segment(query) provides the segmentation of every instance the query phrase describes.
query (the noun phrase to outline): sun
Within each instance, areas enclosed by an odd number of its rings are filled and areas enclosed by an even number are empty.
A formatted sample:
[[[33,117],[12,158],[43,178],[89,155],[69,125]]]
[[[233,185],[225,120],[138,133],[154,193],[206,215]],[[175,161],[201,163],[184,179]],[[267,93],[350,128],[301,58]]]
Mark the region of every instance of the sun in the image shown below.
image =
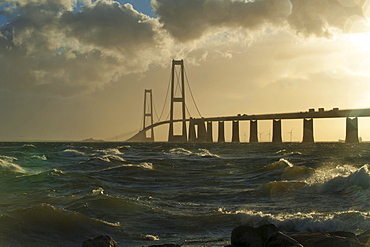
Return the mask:
[[[352,44],[357,47],[363,50],[368,51],[370,50],[370,32],[367,32],[363,33],[359,33],[347,34],[347,36]]]
[[[353,45],[364,50],[370,50],[370,23],[366,18],[362,18],[357,16],[352,16],[347,20],[344,28],[346,33],[347,33],[347,36]]]

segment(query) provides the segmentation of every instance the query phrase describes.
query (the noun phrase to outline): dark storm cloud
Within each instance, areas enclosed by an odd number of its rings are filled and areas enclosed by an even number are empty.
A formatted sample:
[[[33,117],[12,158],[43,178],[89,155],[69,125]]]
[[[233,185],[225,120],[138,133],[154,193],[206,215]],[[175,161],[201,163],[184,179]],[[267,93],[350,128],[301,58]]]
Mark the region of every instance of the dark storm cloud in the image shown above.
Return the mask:
[[[82,12],[74,13],[70,12],[64,13],[61,19],[61,23],[66,29],[67,37],[72,37],[77,39],[81,42],[107,48],[130,48],[133,46],[142,46],[149,45],[155,41],[156,32],[153,28],[156,22],[147,16],[136,11],[129,4],[123,5],[116,3],[108,4],[104,2],[99,2],[92,7],[84,7]]]
[[[157,21],[137,12],[130,4],[122,5],[115,2],[101,1],[85,7],[79,12],[68,11],[73,1],[48,0],[22,3],[18,1],[5,11],[9,13],[16,12],[16,16],[0,28],[0,87],[7,90],[26,91],[67,96],[85,92],[91,92],[118,78],[124,74],[143,72],[156,57],[150,59],[142,54],[151,54],[154,47],[159,47],[160,33]]]
[[[306,36],[312,35],[321,36],[330,36],[330,28],[333,27],[343,29],[349,17],[354,15],[363,16],[362,3],[355,4],[348,6],[342,4],[336,0],[256,0],[252,1],[236,0],[189,0],[185,1],[173,0],[153,0],[152,3],[159,18],[159,20],[172,36],[181,41],[186,41],[199,38],[206,33],[217,28],[230,27],[228,28],[241,27],[248,29],[263,28],[267,23],[271,26],[288,26],[296,32]]]

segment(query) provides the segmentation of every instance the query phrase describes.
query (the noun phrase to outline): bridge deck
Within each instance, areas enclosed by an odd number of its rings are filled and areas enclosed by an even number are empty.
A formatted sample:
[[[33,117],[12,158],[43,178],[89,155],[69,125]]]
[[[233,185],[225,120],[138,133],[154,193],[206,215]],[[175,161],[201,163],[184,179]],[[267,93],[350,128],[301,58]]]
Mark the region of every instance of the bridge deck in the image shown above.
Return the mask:
[[[315,118],[334,118],[357,117],[370,117],[370,108],[356,109],[350,109],[340,110],[337,108],[330,110],[325,111],[325,110],[321,108],[317,111],[311,109],[308,111],[303,112],[285,113],[263,114],[252,115],[242,114],[235,116],[208,117],[200,118],[206,121],[235,121],[258,120],[262,120],[285,119],[301,119],[308,118],[306,119]],[[161,125],[170,123],[170,120],[158,122],[152,125],[148,126],[141,131],[146,131],[150,129]],[[183,119],[177,119],[172,121],[175,122],[190,121],[190,119],[181,120]]]

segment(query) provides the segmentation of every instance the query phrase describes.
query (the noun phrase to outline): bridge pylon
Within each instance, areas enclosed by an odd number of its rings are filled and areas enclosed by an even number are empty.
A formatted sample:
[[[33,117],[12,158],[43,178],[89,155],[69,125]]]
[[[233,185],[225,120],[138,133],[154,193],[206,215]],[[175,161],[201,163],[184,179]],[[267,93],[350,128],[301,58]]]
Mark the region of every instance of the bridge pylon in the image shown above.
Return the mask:
[[[150,125],[153,125],[153,104],[152,89],[145,89],[144,100],[144,112],[143,125],[143,129]],[[152,127],[150,130],[150,135],[147,133],[149,130],[145,132],[145,140],[148,142],[154,142],[154,130]],[[147,124],[147,120],[149,120],[149,124]]]
[[[127,140],[125,141],[130,142],[154,142],[154,128],[152,127],[148,129],[145,129],[153,125],[153,104],[152,89],[145,89],[144,94],[144,108],[143,123],[142,130],[141,130],[135,135]],[[149,131],[149,136],[148,134]]]
[[[187,130],[186,123],[185,100],[185,87],[184,64],[183,60],[172,60],[171,83],[171,91],[170,120],[169,127],[168,142],[187,142]],[[174,112],[175,104],[180,104],[181,118],[182,119],[181,126],[182,124],[181,130],[181,134],[175,135],[174,130]],[[176,78],[176,66],[180,66],[180,77]],[[180,95],[175,95],[176,93],[175,86],[180,88]],[[176,79],[180,79],[181,82],[177,85],[174,84]]]

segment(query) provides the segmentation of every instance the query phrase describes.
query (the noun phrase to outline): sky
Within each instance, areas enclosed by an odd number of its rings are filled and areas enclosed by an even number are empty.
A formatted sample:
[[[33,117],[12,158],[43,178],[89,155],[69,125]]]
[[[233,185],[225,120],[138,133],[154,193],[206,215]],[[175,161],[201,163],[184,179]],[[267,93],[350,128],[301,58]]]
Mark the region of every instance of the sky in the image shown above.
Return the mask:
[[[370,108],[370,0],[149,0],[114,1],[108,0],[0,0],[0,141],[80,140],[88,138],[123,141],[138,131],[142,126],[144,89],[152,89],[155,108],[159,115],[165,102],[170,73],[172,59],[183,59],[188,80],[198,108],[204,117],[307,111],[311,108],[339,109]],[[345,119],[314,119],[315,141],[335,141],[345,138]],[[283,120],[282,141],[302,141],[302,124],[301,120]],[[370,118],[359,118],[359,135],[366,141],[370,141]],[[260,141],[271,140],[272,124],[268,121],[259,121]],[[248,122],[241,122],[241,141],[249,140]],[[166,126],[156,129],[156,140],[166,140]],[[189,111],[193,117],[199,117],[188,96]],[[231,133],[231,125],[226,124],[226,130],[227,140]]]

